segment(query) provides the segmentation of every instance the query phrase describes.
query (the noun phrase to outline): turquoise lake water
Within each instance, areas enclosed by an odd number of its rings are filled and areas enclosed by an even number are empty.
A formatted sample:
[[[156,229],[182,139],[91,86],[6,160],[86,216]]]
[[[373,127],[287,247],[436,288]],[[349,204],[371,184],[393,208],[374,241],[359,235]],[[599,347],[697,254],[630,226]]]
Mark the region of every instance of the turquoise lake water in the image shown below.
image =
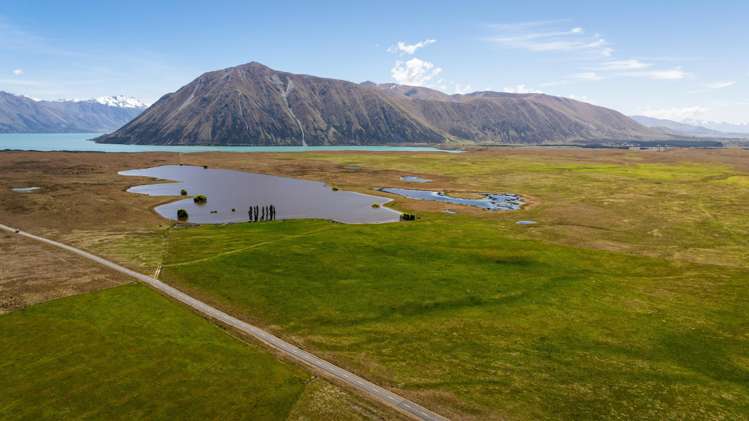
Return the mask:
[[[294,146],[261,147],[243,146],[178,146],[99,144],[89,140],[99,135],[90,133],[82,134],[69,134],[0,134],[0,150],[61,151],[133,152],[179,152],[183,153],[200,152],[305,152],[328,151],[364,151],[397,152],[454,152],[431,147],[364,146],[312,146],[308,147]]]

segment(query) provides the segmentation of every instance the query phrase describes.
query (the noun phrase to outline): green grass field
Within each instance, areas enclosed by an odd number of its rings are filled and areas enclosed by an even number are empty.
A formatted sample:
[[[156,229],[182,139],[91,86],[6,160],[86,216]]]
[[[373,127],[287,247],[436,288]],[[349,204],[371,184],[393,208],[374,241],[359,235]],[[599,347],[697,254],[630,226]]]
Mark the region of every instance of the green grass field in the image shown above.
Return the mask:
[[[364,191],[391,183],[404,173],[434,178],[433,186],[453,191],[487,191],[523,193],[535,201],[529,210],[500,214],[461,211],[457,216],[432,212],[422,203],[397,199],[393,206],[420,214],[418,222],[370,226],[350,226],[319,221],[300,221],[171,230],[162,278],[242,317],[262,325],[380,383],[388,385],[431,408],[456,418],[577,419],[739,419],[749,414],[749,316],[744,309],[749,308],[749,220],[745,216],[749,194],[743,183],[747,175],[731,165],[732,156],[692,160],[668,155],[609,152],[542,152],[508,156],[500,154],[324,154],[305,156],[322,180],[335,168],[361,168],[353,173],[336,173],[336,184]],[[537,219],[537,226],[516,226],[517,219]],[[278,157],[293,166],[297,158]]]
[[[353,419],[365,419],[379,414],[380,410],[293,365],[282,362],[266,350],[238,339],[183,307],[140,285],[128,285],[112,289],[76,296],[36,305],[0,317],[0,419],[264,419],[273,420],[296,419],[328,419],[337,415]]]
[[[376,381],[387,384],[428,405],[456,415],[485,418],[493,414],[525,419],[666,418],[712,417],[730,419],[745,415],[749,409],[749,340],[746,336],[749,274],[742,270],[577,248],[518,238],[516,226],[477,218],[426,214],[420,222],[355,227],[319,221],[304,221],[191,228],[172,232],[163,278],[245,318],[259,322]]]

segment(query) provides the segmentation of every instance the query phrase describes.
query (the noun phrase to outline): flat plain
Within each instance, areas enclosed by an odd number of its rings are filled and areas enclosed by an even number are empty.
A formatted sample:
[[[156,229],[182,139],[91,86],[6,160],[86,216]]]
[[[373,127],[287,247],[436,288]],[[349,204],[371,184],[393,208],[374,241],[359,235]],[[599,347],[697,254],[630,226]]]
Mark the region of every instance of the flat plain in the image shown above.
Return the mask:
[[[246,319],[440,413],[458,419],[665,419],[742,419],[749,413],[749,356],[748,317],[749,247],[749,152],[740,150],[699,150],[639,151],[548,148],[505,148],[461,153],[170,154],[0,153],[0,171],[11,176],[0,180],[0,222],[75,244],[148,274],[161,264],[161,279],[241,318]],[[414,187],[399,178],[414,174],[434,181],[422,187],[464,196],[506,192],[524,195],[529,204],[519,212],[493,212],[393,197],[392,207],[417,214],[418,221],[378,225],[345,225],[322,221],[288,221],[220,226],[176,227],[156,216],[149,208],[168,199],[126,194],[127,186],[153,181],[116,176],[116,171],[179,162],[319,180],[340,188],[370,193],[381,187]],[[21,196],[6,189],[24,185],[41,186],[42,192]],[[18,315],[18,311],[0,317],[0,326]],[[518,220],[535,220],[537,225],[517,226]],[[135,287],[126,285],[96,295]]]

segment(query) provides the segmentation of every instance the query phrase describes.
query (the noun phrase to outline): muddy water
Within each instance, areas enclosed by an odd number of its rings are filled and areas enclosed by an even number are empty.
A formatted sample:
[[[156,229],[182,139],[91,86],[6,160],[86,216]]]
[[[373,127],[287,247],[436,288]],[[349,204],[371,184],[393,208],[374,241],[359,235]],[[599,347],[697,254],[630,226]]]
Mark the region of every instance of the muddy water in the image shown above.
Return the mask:
[[[167,183],[144,185],[129,188],[128,192],[159,196],[179,196],[182,188],[188,192],[189,197],[156,207],[155,211],[166,219],[177,220],[177,209],[185,209],[189,214],[188,222],[206,224],[247,222],[249,206],[275,206],[276,219],[326,219],[344,223],[382,223],[399,221],[400,213],[382,206],[391,199],[341,190],[333,191],[331,187],[319,182],[236,171],[188,166],[169,165],[152,168],[124,171],[118,174],[128,176],[142,176],[175,181]],[[208,200],[206,204],[196,204],[191,197],[199,194],[206,195]]]

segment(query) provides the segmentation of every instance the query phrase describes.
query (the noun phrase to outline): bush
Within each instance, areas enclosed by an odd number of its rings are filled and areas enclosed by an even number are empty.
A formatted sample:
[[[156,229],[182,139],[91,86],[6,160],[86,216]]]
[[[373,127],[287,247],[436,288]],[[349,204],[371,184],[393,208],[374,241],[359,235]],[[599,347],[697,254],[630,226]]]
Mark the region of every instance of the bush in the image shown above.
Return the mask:
[[[187,220],[188,218],[188,214],[186,210],[184,209],[178,209],[177,212],[177,216],[178,220]]]
[[[186,196],[188,194],[187,190],[183,189],[181,189],[180,194],[182,196]]]
[[[403,221],[415,221],[416,219],[416,215],[408,213],[402,213],[400,219]]]
[[[193,198],[195,204],[203,204],[207,203],[207,196],[203,195],[204,194],[199,194]]]
[[[375,203],[370,206],[373,208],[380,208],[380,205],[376,203]]]
[[[203,165],[203,169],[207,169],[209,167],[207,165]]]
[[[336,187],[332,187],[332,191],[337,191],[340,190]]]

